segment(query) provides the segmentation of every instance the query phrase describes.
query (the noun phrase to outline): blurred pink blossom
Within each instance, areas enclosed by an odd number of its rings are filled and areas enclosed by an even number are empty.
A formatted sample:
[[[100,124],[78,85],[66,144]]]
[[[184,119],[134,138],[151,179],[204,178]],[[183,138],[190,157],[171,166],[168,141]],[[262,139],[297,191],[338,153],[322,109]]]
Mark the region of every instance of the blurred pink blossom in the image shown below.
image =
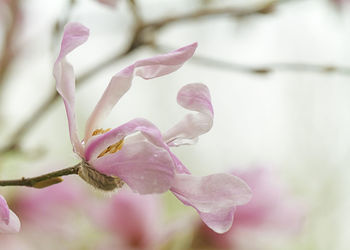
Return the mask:
[[[210,246],[209,249],[240,249],[235,245],[240,242],[251,244],[251,237],[245,233],[252,231],[267,231],[271,230],[280,234],[286,234],[298,232],[301,228],[305,212],[305,208],[301,202],[296,200],[290,195],[281,179],[273,173],[271,169],[259,167],[239,172],[235,171],[235,174],[243,179],[251,187],[253,195],[252,200],[248,203],[238,208],[235,213],[235,222],[231,229],[226,233],[221,235],[214,232],[203,224],[201,225],[197,234],[195,244]]]
[[[85,227],[83,222],[88,221],[86,217],[87,197],[91,195],[74,182],[71,177],[67,177],[63,183],[47,187],[43,189],[22,189],[13,196],[12,202],[14,211],[20,216],[22,224],[21,231],[15,238],[7,235],[0,237],[1,246],[0,249],[13,250],[43,250],[76,249],[77,246],[84,246],[84,241],[79,242],[86,237]]]
[[[95,221],[103,231],[108,232],[111,237],[109,240],[105,240],[99,249],[117,249],[130,250],[134,249],[145,250],[150,250],[157,249],[157,246],[161,243],[165,230],[160,226],[161,218],[161,204],[158,196],[152,195],[141,195],[131,192],[126,189],[122,189],[117,194],[112,196],[108,201],[100,202],[96,202],[94,207],[90,207],[90,211]]]
[[[331,3],[339,10],[348,9],[350,6],[350,1],[348,0],[330,0]]]
[[[157,127],[145,119],[137,118],[111,130],[104,130],[99,128],[99,124],[110,112],[115,105],[131,86],[134,75],[139,76],[147,80],[165,75],[177,70],[192,56],[197,46],[196,42],[169,53],[146,59],[137,61],[113,76],[103,95],[97,104],[86,124],[84,141],[80,141],[78,135],[74,108],[75,104],[75,78],[73,68],[65,59],[66,55],[88,39],[89,33],[87,28],[77,23],[69,23],[65,28],[61,46],[61,50],[54,66],[54,74],[56,81],[56,87],[64,102],[68,119],[70,136],[74,151],[80,156],[85,164],[105,175],[118,177],[128,185],[133,191],[141,194],[160,193],[170,189],[178,199],[186,205],[194,207],[207,225],[217,232],[226,232],[232,224],[235,207],[249,201],[251,195],[249,187],[240,179],[232,175],[226,174],[215,174],[203,177],[190,176],[190,172],[170,150],[170,147],[195,143],[200,135],[207,132],[211,129],[213,120],[213,109],[208,88],[201,83],[188,84],[179,91],[177,101],[182,107],[195,112],[187,115],[171,129],[162,134]],[[135,135],[136,131],[141,133]]]
[[[81,213],[86,204],[86,200],[87,194],[77,185],[68,178],[67,177],[63,183],[50,186],[43,189],[25,189],[19,193],[14,202],[15,211],[20,215],[23,223],[23,229],[25,230],[27,226],[31,228],[35,227],[40,230],[54,232],[60,235],[65,234],[69,235],[72,231],[68,229],[71,227],[71,221],[67,218],[74,213]]]
[[[0,233],[14,233],[19,232],[20,228],[20,222],[16,214],[10,210],[4,197],[0,195]]]

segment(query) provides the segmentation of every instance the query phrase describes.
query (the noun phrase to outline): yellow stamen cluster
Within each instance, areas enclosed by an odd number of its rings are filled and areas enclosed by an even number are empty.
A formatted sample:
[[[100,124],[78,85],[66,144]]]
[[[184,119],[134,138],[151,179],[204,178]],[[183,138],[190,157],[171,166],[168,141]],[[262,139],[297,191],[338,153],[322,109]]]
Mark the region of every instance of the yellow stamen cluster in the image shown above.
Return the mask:
[[[98,159],[99,158],[107,154],[110,154],[115,153],[121,149],[123,145],[124,139],[123,139],[118,142],[109,146],[98,155]],[[110,128],[109,128],[105,130],[103,129],[96,129],[94,132],[93,130],[92,136],[100,135],[105,133],[111,130]]]
[[[109,128],[105,130],[103,129],[97,129],[93,131],[92,136],[100,135],[105,133],[111,130],[111,128]]]
[[[123,145],[124,140],[123,139],[118,142],[114,144],[109,146],[103,151],[98,155],[98,159],[99,158],[107,154],[110,154],[115,153],[121,149]]]

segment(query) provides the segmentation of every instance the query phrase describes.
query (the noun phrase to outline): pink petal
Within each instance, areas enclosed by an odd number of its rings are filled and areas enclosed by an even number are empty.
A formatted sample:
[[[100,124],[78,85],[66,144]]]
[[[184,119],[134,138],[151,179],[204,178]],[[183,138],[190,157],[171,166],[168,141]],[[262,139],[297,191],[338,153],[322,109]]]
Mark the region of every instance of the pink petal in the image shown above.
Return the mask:
[[[140,60],[135,63],[135,74],[145,79],[150,79],[162,76],[173,72],[180,68],[184,63],[192,57],[197,47],[197,43],[194,43],[178,49],[169,53],[160,55],[146,59]]]
[[[184,117],[180,122],[163,134],[163,138],[169,146],[177,146],[187,144],[191,144],[195,142],[198,138],[198,136],[207,132],[211,129],[213,122],[213,108],[211,102],[210,94],[208,88],[203,84],[198,83],[194,84],[189,84],[183,87],[179,92],[177,98],[178,103],[183,107],[190,110],[199,112],[195,114],[189,114]]]
[[[191,175],[183,174],[177,174],[173,185],[171,189],[175,196],[186,205],[194,207],[199,213],[203,221],[213,230],[219,233],[226,232],[232,224],[235,207],[246,203],[251,199],[251,192],[248,186],[240,178],[228,174],[220,173],[202,177],[195,177]]]
[[[109,113],[122,96],[127,92],[131,85],[134,73],[139,76],[145,79],[149,79],[159,77],[175,71],[181,67],[187,60],[191,58],[197,46],[197,42],[189,45],[169,53],[142,60],[137,61],[133,64],[127,67],[113,77],[105,91],[88,120],[86,125],[84,142],[87,142],[94,130],[98,128],[99,124]]]
[[[81,24],[72,22],[73,23],[68,23],[64,28],[64,32],[61,44],[61,49],[58,57],[56,61],[56,63],[58,63],[67,55],[76,48],[86,42],[89,36],[89,29]]]
[[[6,200],[0,195],[0,233],[14,233],[19,232],[20,228],[20,222],[18,218],[8,207]]]
[[[133,65],[126,68],[113,76],[110,82],[96,106],[94,110],[87,121],[85,131],[85,136],[84,141],[87,142],[91,136],[93,132],[98,126],[100,121],[106,118],[114,106],[120,99],[129,89],[131,86],[131,82],[133,78],[133,73],[134,67]]]
[[[104,134],[97,136],[92,137],[88,142],[85,148],[84,160],[89,161],[97,158],[100,153],[109,146],[121,140],[127,136],[137,132],[141,132],[144,137],[156,146],[166,149],[169,147],[163,142],[161,134],[157,127],[150,122],[144,119],[138,118],[126,123]]]
[[[0,221],[0,233],[15,233],[19,232],[21,225],[20,221],[16,214],[14,213],[10,210],[9,213],[9,222],[8,224],[4,223],[6,222]]]
[[[8,224],[9,224],[10,215],[9,208],[6,201],[3,196],[0,195],[0,221],[5,223]]]
[[[176,170],[176,173],[183,174],[190,174],[190,172],[184,164],[178,159],[176,155],[171,152],[169,148],[168,147],[168,151],[172,158],[174,162]]]
[[[83,147],[78,137],[75,113],[75,79],[73,67],[65,60],[66,55],[77,47],[85,42],[88,38],[89,34],[89,30],[81,24],[77,23],[70,23],[65,26],[63,38],[61,44],[61,49],[58,57],[55,63],[54,67],[53,72],[56,82],[56,88],[59,94],[61,95],[65,105],[68,120],[70,137],[75,152],[82,156],[83,154]]]
[[[168,152],[163,148],[158,147],[147,141],[136,141],[138,142],[125,143],[120,151],[93,160],[90,164],[99,171],[107,175],[112,175],[120,177],[132,190],[140,194],[159,193],[167,191],[170,187],[174,178],[174,169],[172,160]]]
[[[209,227],[217,233],[221,234],[226,232],[229,231],[233,223],[235,211],[237,209],[234,207],[232,208],[226,208],[216,213],[204,213],[197,210],[203,222]]]

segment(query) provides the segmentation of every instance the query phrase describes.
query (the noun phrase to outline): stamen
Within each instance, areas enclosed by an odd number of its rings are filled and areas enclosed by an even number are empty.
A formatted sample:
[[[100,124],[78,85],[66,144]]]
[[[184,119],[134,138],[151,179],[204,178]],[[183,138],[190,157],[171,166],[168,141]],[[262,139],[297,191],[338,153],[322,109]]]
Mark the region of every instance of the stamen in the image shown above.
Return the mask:
[[[99,158],[107,154],[110,154],[115,153],[121,149],[123,145],[124,139],[123,139],[118,142],[109,146],[103,151],[99,154],[97,158]]]
[[[97,129],[93,131],[92,136],[100,135],[105,133],[111,130],[111,128],[109,128],[105,130],[101,128],[99,129]]]
[[[99,158],[107,154],[110,154],[115,153],[121,149],[123,145],[124,139],[123,139],[118,142],[109,146],[99,154],[97,158]],[[101,128],[93,131],[92,136],[100,135],[105,133],[111,130],[111,128],[109,128],[105,130]]]

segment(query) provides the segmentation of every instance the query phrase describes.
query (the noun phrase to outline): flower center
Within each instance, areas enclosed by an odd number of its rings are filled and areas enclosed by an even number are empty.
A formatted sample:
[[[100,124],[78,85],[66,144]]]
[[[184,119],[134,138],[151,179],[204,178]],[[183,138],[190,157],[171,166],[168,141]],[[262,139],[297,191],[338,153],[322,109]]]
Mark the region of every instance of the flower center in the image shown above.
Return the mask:
[[[124,139],[122,139],[116,143],[109,146],[99,154],[97,158],[99,158],[107,154],[110,154],[115,153],[120,150],[121,150],[123,145]],[[105,130],[101,129],[97,129],[93,131],[92,136],[100,135],[105,133],[111,130],[110,128],[109,128]]]
[[[83,161],[78,172],[78,175],[85,181],[96,188],[105,191],[112,191],[123,186],[124,183],[121,178],[113,176],[109,176],[102,173],[101,173],[89,165],[87,162]]]
[[[95,169],[86,162],[82,161],[80,168],[78,173],[81,178],[96,188],[102,190],[107,191],[111,191],[117,188],[121,188],[124,183],[122,179],[116,176],[112,176],[106,175],[102,173]],[[109,146],[98,155],[98,158],[102,157],[105,155],[115,153],[122,148],[124,139],[123,139],[118,142]],[[93,131],[92,136],[95,136],[103,134],[111,130],[110,128],[105,130],[101,129],[97,129]]]

